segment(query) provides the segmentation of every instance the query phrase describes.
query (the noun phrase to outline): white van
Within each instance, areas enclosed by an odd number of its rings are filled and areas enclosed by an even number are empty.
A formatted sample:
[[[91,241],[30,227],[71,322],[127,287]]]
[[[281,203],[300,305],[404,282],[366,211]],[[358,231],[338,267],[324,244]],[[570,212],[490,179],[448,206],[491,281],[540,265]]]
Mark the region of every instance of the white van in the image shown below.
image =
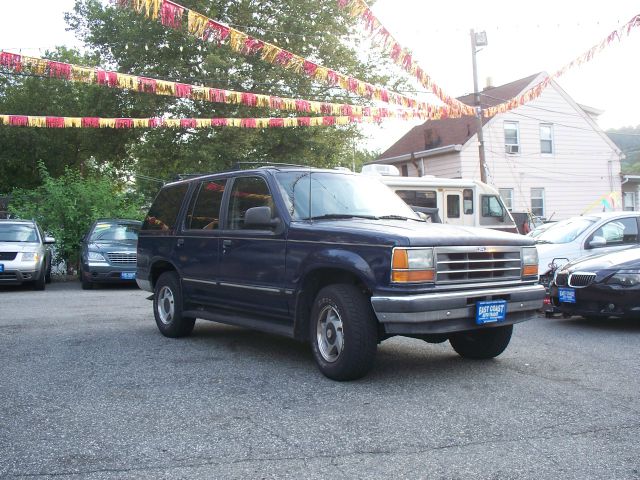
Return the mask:
[[[515,222],[496,189],[482,182],[474,180],[441,178],[433,176],[411,177],[399,176],[396,168],[388,165],[365,165],[362,170],[363,174],[378,175],[380,180],[398,194],[405,202],[419,211],[422,208],[437,208],[442,223],[448,224],[483,227],[516,233],[518,232]],[[386,167],[383,173],[379,167]]]

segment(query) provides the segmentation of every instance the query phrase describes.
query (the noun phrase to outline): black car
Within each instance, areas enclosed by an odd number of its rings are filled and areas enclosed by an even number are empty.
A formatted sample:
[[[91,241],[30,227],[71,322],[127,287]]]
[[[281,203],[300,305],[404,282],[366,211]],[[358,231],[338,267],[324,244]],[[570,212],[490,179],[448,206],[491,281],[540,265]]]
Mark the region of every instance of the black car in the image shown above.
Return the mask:
[[[81,260],[80,277],[83,289],[91,289],[97,283],[135,283],[137,255],[136,254],[138,235],[141,225],[141,221],[121,219],[100,219],[94,223],[81,242]]]
[[[629,317],[640,317],[640,247],[633,247],[628,249],[607,254],[589,257],[570,263],[557,272],[551,287],[551,302],[565,315],[579,315],[586,318]]]

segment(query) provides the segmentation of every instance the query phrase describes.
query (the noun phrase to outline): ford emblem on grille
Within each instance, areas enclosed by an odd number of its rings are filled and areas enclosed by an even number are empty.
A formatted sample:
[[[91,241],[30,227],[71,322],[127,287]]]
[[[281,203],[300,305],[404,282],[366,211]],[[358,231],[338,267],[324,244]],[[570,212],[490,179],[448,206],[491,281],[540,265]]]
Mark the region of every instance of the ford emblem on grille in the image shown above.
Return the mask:
[[[478,247],[477,250],[479,252],[486,252],[487,248],[486,250],[486,247]]]

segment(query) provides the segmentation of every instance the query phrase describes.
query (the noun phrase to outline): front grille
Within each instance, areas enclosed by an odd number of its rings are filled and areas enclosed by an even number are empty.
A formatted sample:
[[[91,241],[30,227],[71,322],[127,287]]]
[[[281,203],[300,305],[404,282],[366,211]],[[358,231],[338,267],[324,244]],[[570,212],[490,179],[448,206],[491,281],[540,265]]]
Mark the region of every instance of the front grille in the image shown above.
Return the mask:
[[[555,278],[555,282],[557,286],[563,287],[568,285],[568,274],[566,273],[558,273]]]
[[[588,286],[593,282],[596,277],[596,273],[582,272],[577,272],[571,274],[568,280],[568,285],[571,287],[579,288]]]
[[[0,260],[6,261],[10,261],[15,260],[16,256],[17,256],[17,252],[0,252]]]
[[[443,284],[491,282],[496,281],[521,280],[521,258],[520,247],[477,247],[439,247],[435,249],[437,268],[436,283]]]
[[[17,274],[15,273],[2,272],[1,274],[0,272],[0,281],[16,281],[17,279]]]
[[[118,265],[136,265],[137,261],[137,256],[135,252],[110,252],[112,253],[107,253],[108,259],[111,264]]]

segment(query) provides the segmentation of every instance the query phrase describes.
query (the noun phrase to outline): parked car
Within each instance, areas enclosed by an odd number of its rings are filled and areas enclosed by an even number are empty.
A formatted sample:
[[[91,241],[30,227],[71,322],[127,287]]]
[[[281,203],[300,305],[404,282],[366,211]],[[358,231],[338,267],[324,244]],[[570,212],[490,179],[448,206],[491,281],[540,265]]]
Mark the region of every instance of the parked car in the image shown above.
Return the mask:
[[[136,252],[138,235],[141,225],[141,221],[122,219],[100,219],[94,223],[81,242],[81,259],[80,278],[83,289],[91,289],[95,284],[104,283],[135,283],[137,256]]]
[[[640,212],[606,212],[574,217],[567,220],[557,222],[539,235],[535,240],[538,250],[540,279],[542,284],[549,285],[557,268],[569,262],[585,256],[607,253],[640,244]]]
[[[640,247],[632,247],[618,252],[589,257],[585,259],[570,263],[557,272],[551,287],[551,297],[553,305],[566,315],[580,315],[587,318],[628,317],[632,316],[640,317]]]
[[[310,342],[316,362],[324,376],[338,380],[359,379],[372,367],[378,342],[399,334],[437,343],[448,341],[462,357],[481,359],[497,357],[509,344],[514,323],[529,319],[531,312],[541,307],[545,289],[537,283],[537,252],[532,240],[520,235],[479,228],[427,223],[377,178],[343,171],[274,166],[245,171],[233,171],[175,182],[162,187],[143,224],[138,242],[138,286],[153,293],[153,313],[160,332],[169,338],[190,335],[197,318],[253,328]]]
[[[0,284],[19,284],[30,283],[35,290],[44,290],[46,283],[51,282],[51,253],[48,246],[55,243],[55,238],[45,236],[35,221],[17,220],[0,220]]]

